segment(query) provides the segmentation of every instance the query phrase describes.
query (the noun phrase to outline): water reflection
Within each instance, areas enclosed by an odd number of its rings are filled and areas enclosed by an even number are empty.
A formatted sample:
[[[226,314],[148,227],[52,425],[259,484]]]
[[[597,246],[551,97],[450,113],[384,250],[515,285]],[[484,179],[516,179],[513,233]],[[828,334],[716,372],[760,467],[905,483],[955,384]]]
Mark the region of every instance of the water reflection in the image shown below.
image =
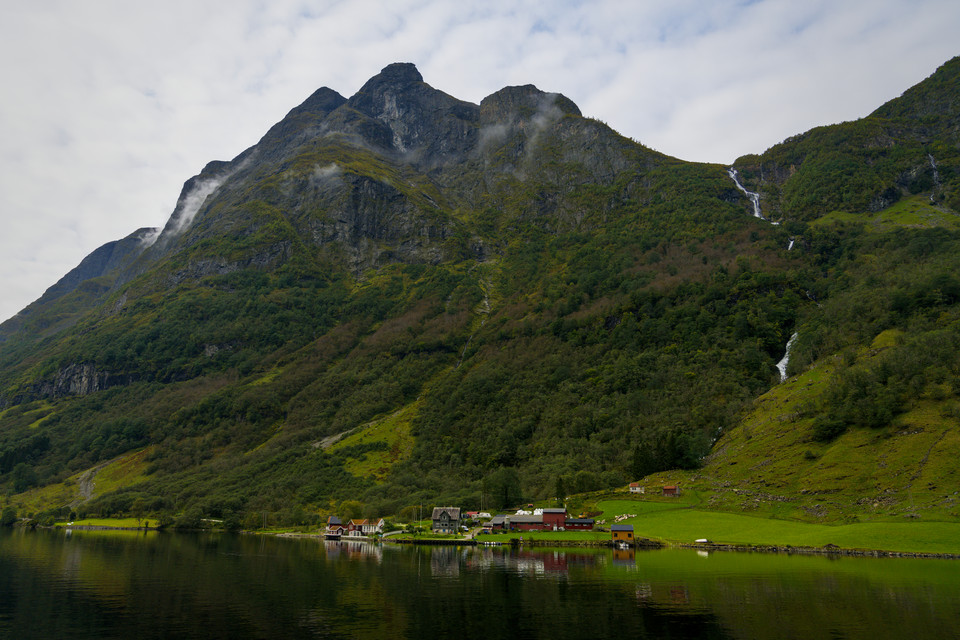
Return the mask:
[[[343,637],[580,638],[586,635],[650,638],[949,638],[960,625],[960,564],[955,561],[841,559],[714,553],[705,558],[691,551],[646,551],[566,548],[428,547],[310,539],[280,540],[261,536],[103,533],[76,531],[70,536],[54,532],[0,531],[0,637],[141,638],[339,638]]]

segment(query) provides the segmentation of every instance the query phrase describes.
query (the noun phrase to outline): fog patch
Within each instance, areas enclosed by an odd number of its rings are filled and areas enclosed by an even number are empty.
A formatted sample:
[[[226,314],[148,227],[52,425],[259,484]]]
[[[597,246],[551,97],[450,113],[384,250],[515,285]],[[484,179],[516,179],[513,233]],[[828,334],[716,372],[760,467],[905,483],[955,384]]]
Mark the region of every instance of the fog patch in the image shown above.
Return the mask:
[[[531,119],[531,123],[534,129],[534,135],[541,133],[549,126],[555,123],[561,119],[563,115],[563,111],[555,105],[558,94],[554,93],[548,93],[543,96],[539,102],[537,111]]]
[[[142,234],[140,235],[139,240],[144,249],[151,247],[156,242],[160,235],[162,230],[156,227],[144,229]]]
[[[342,168],[335,162],[334,162],[322,167],[318,165],[315,167],[312,175],[315,180],[319,182],[324,182],[339,177],[343,172]]]
[[[509,130],[506,124],[497,124],[487,125],[482,127],[479,132],[478,145],[482,152],[486,151],[490,146],[501,143],[506,139]]]
[[[175,235],[179,235],[192,224],[193,220],[208,197],[215,193],[227,178],[229,176],[221,176],[197,181],[193,188],[182,198],[173,217],[170,232]]]

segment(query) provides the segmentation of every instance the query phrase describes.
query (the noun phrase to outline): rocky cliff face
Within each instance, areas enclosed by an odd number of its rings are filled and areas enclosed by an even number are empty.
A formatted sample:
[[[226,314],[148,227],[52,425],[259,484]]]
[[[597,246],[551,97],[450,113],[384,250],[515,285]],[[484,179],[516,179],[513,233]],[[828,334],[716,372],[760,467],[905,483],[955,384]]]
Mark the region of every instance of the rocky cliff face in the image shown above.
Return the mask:
[[[547,180],[566,189],[590,182],[607,184],[636,161],[635,148],[602,124],[583,119],[575,104],[560,94],[546,93],[531,85],[504,88],[477,105],[456,99],[428,85],[413,64],[400,63],[388,65],[349,99],[323,87],[274,126],[258,143],[229,162],[213,162],[185,183],[175,210],[155,246],[145,254],[145,261],[161,260],[180,253],[190,264],[176,269],[175,283],[183,282],[183,275],[221,273],[254,264],[277,264],[266,257],[278,255],[277,247],[306,242],[358,273],[393,262],[433,264],[469,249],[452,238],[476,235],[451,211],[474,207],[480,199],[502,200],[502,192],[512,191],[518,179]],[[254,238],[266,227],[285,227],[269,246],[252,242],[248,255],[229,257],[206,246],[211,238]],[[559,161],[580,166],[581,180],[573,184],[544,173],[542,149],[563,149]],[[543,216],[564,208],[555,201],[546,206],[534,205]]]

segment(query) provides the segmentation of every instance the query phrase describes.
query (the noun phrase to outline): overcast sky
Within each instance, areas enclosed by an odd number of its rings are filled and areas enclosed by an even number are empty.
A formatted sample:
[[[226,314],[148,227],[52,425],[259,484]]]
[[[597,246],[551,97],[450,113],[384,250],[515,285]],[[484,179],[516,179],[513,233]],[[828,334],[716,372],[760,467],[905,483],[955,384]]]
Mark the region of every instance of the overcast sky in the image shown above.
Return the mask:
[[[0,0],[0,287],[0,320],[12,316],[99,246],[146,226],[162,226],[172,211],[183,182],[213,159],[231,160],[319,86],[329,86],[348,98],[391,61],[414,62],[429,85],[473,103],[505,86],[530,83],[569,96],[584,113],[657,150],[687,160],[728,163],[813,127],[861,117],[931,74],[939,65],[959,53],[960,3],[955,0],[731,0],[451,1],[169,0],[149,3],[132,0]]]

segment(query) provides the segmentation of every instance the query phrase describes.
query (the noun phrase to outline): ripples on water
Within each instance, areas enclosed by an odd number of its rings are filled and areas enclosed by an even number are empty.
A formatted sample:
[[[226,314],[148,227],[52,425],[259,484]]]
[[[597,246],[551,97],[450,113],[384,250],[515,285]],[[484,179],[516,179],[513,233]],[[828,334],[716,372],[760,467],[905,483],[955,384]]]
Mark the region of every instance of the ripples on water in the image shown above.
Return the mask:
[[[0,530],[0,638],[552,638],[953,638],[960,625],[960,564],[956,561],[794,557],[754,554],[699,554],[693,551],[640,552],[582,549],[418,547],[228,535],[147,534]]]

